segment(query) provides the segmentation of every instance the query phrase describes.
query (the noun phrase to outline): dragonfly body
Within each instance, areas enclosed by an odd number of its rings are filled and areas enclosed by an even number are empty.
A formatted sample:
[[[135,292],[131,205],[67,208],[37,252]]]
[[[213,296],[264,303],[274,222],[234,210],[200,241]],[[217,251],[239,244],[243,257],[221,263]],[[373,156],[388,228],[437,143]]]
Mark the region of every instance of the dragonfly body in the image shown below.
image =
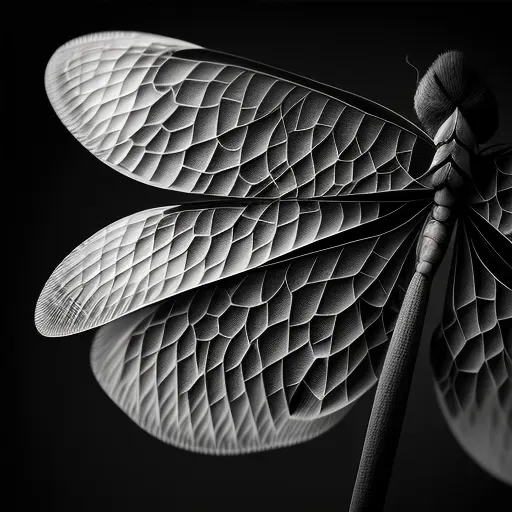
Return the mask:
[[[379,381],[350,508],[350,512],[374,512],[380,510],[384,503],[391,468],[398,442],[424,323],[433,277],[446,252],[459,210],[463,209],[471,179],[470,163],[476,148],[475,141],[470,126],[456,107],[453,112],[439,128],[434,139],[436,143],[436,151],[426,178],[435,190],[434,203],[420,234],[416,254],[416,270],[410,282],[398,317]]]
[[[206,203],[151,209],[114,222],[78,246],[56,269],[44,287],[36,307],[36,325],[44,336],[67,335],[101,326],[90,353],[93,370],[102,387],[134,421],[157,438],[186,449],[215,454],[242,453],[288,445],[312,438],[338,422],[352,403],[379,380],[353,500],[353,511],[381,508],[398,440],[433,277],[457,225],[448,316],[434,345],[439,353],[433,362],[440,389],[455,416],[469,401],[458,396],[476,396],[477,404],[497,387],[498,418],[506,418],[512,409],[512,370],[510,330],[512,287],[510,266],[505,257],[512,244],[512,152],[505,148],[482,155],[479,146],[496,130],[497,108],[491,93],[470,73],[458,51],[441,55],[419,84],[414,104],[425,131],[394,113],[364,98],[276,69],[172,39],[141,33],[102,33],[75,39],[57,51],[48,64],[45,83],[52,106],[66,126],[84,146],[108,166],[147,185],[206,196]],[[512,481],[510,456],[490,461],[479,452],[479,463]],[[487,428],[509,445],[506,419]],[[453,274],[461,266],[467,275]],[[480,269],[473,283],[473,268]]]

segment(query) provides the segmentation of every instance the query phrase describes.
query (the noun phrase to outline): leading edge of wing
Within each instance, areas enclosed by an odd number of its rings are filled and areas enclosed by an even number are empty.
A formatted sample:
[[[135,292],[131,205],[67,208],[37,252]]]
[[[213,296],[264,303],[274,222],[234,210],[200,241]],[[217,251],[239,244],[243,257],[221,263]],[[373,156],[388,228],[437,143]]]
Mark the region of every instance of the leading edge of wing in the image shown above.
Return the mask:
[[[196,208],[189,206],[174,208],[163,207],[140,212],[111,224],[78,246],[54,271],[43,288],[36,307],[35,319],[38,330],[46,336],[64,336],[99,326],[121,316],[178,293],[246,271],[282,257],[288,257],[394,230],[426,209],[429,201],[412,201],[408,203],[389,203],[279,200],[268,202],[252,201],[244,205]]]
[[[211,196],[256,197],[291,197],[312,198],[425,187],[417,181],[430,162],[432,143],[418,127],[384,107],[356,95],[276,69],[160,36],[134,33],[115,33],[86,36],[70,42],[55,52],[47,67],[45,80],[49,98],[60,119],[75,137],[99,159],[119,172],[149,185]],[[411,161],[417,159],[423,162],[414,166]]]
[[[225,52],[199,47],[179,50],[179,54],[194,59],[235,65],[249,70],[263,73],[322,93],[332,98],[337,99],[350,106],[388,122],[392,123],[399,127],[404,128],[417,136],[429,145],[435,147],[434,143],[430,136],[416,124],[398,113],[379,103],[355,93],[318,81],[272,66],[250,59]]]
[[[142,43],[147,42],[161,43],[176,48],[182,48],[176,51],[188,56],[189,58],[229,64],[264,73],[323,93],[333,98],[338,99],[349,105],[404,128],[413,133],[430,145],[434,147],[434,142],[428,134],[417,125],[408,119],[385,106],[367,98],[334,86],[302,76],[274,66],[267,65],[258,61],[235,55],[230,53],[207,49],[201,46],[183,40],[155,34],[132,31],[112,31],[106,32],[91,33],[73,39],[60,46],[54,53],[47,65],[45,73],[45,85],[52,104],[58,101],[52,83],[54,79],[54,70],[57,65],[61,52],[85,43],[97,42],[100,50],[102,41],[118,38],[126,39],[131,41],[138,40]]]

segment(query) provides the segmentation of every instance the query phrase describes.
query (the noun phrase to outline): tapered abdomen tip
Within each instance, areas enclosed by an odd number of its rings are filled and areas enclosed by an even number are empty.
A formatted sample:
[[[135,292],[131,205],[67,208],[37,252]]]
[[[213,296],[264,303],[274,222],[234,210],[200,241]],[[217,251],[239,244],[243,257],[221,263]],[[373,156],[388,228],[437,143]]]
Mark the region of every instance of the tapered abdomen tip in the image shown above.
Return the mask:
[[[478,143],[483,143],[493,135],[498,126],[498,110],[496,101],[492,93],[483,82],[478,74],[468,63],[461,51],[449,51],[440,55],[430,67],[418,85],[414,100],[416,112],[424,128],[433,138],[444,121],[458,108],[468,122]]]

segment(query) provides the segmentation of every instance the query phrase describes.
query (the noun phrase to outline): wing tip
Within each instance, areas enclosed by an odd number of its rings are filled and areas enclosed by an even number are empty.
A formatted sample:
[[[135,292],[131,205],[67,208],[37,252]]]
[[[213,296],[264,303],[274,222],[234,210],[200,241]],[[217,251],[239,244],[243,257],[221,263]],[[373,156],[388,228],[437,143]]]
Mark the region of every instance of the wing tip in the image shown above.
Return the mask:
[[[68,71],[68,60],[70,56],[87,50],[104,49],[105,42],[123,41],[143,44],[159,43],[174,48],[190,48],[201,49],[201,46],[178,39],[155,34],[132,31],[106,31],[86,34],[67,41],[54,52],[50,58],[45,69],[44,82],[47,95],[53,108],[66,127],[72,131],[73,113],[69,103],[69,98],[65,98],[62,90],[63,78]]]
[[[80,328],[86,320],[86,316],[80,305],[76,301],[69,297],[61,290],[56,289],[49,281],[45,286],[38,299],[35,310],[34,319],[36,328],[40,334],[46,337],[62,337],[78,333],[86,329]]]

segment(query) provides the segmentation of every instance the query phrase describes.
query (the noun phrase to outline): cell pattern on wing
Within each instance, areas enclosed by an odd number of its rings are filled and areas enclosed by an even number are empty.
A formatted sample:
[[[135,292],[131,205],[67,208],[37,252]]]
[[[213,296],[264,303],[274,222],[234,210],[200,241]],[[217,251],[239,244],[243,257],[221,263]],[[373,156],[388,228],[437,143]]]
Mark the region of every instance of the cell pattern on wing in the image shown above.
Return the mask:
[[[59,117],[80,142],[96,156],[121,172],[150,184],[183,192],[236,197],[295,197],[306,198],[424,188],[410,172],[409,165],[417,136],[405,129],[327,95],[273,76],[232,65],[186,58],[186,46],[174,46],[155,40],[149,44],[147,37],[142,42],[133,37],[83,41],[57,51],[50,61],[46,80],[48,95]]]
[[[474,175],[476,189],[469,199],[469,204],[490,223],[501,232],[510,238],[512,235],[512,148],[504,151],[499,151],[497,155],[492,154],[481,157]]]
[[[140,212],[122,219],[102,229],[75,249],[55,270],[42,291],[36,310],[36,323],[39,330],[47,335],[64,335],[98,326],[129,312],[180,292],[242,272],[319,240],[370,222],[394,213],[400,215],[401,203],[348,202],[279,200],[268,202],[255,201],[243,206],[158,208]]]
[[[145,309],[113,322],[99,329],[91,354],[93,371],[104,390],[139,426],[163,441],[192,450],[213,453],[235,453],[266,449],[302,441],[319,434],[339,420],[341,411],[365,392],[376,382],[410,274],[414,257],[414,246],[423,216],[417,215],[397,230],[298,258],[275,263],[176,296],[151,309],[143,320]]]
[[[482,466],[492,474],[512,484],[512,288],[496,278],[489,267],[484,263],[462,223],[459,229],[453,265],[447,292],[445,312],[440,331],[433,341],[431,357],[438,397],[450,428],[464,449]]]

